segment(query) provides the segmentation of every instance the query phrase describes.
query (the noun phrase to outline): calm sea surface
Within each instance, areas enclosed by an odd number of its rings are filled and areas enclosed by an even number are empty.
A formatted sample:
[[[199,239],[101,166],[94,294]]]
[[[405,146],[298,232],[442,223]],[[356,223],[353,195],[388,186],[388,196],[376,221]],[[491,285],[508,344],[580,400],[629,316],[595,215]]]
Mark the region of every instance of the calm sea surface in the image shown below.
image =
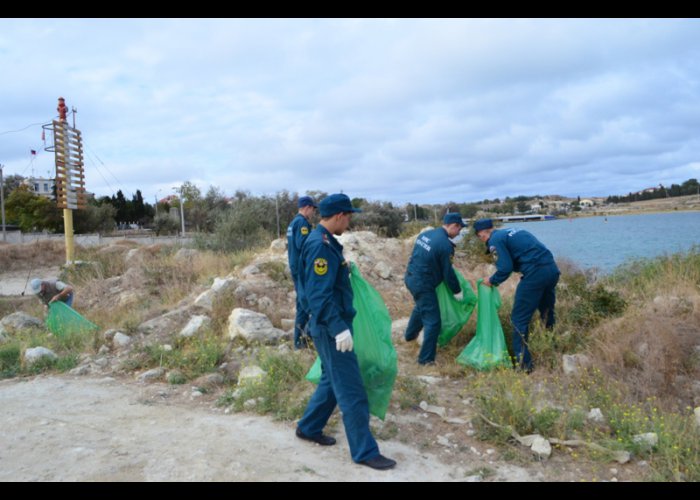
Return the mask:
[[[675,212],[671,213],[589,217],[570,219],[563,218],[552,221],[544,221],[521,223],[508,223],[502,227],[519,227],[531,232],[551,250],[557,260],[562,257],[569,259],[583,269],[596,268],[605,273],[609,272],[619,265],[630,259],[645,258],[686,251],[694,245],[700,245],[700,212]]]

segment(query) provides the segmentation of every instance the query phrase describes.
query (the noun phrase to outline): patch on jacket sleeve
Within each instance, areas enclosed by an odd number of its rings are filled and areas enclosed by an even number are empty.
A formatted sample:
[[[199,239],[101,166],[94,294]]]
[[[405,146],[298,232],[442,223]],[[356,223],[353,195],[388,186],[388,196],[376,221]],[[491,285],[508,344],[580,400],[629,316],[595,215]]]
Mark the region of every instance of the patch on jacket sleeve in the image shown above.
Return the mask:
[[[328,267],[327,260],[323,258],[318,258],[314,260],[314,272],[318,275],[322,276],[326,274],[328,269]]]
[[[308,235],[309,231],[308,227],[304,226],[302,226],[301,229],[301,234],[304,235]]]

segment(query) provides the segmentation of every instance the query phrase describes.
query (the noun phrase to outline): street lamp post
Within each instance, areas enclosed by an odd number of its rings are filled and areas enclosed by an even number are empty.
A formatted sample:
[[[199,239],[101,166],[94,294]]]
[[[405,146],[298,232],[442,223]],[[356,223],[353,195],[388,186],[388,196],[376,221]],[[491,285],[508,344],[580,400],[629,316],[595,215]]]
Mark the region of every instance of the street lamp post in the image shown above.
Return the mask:
[[[3,242],[7,241],[6,240],[6,229],[5,219],[4,196],[4,191],[3,170],[3,166],[4,165],[0,164],[0,210],[2,214],[2,228]]]
[[[184,207],[184,203],[183,188],[173,187],[173,191],[174,190],[177,192],[179,189],[180,198],[181,224],[181,237],[185,237],[185,230]]]

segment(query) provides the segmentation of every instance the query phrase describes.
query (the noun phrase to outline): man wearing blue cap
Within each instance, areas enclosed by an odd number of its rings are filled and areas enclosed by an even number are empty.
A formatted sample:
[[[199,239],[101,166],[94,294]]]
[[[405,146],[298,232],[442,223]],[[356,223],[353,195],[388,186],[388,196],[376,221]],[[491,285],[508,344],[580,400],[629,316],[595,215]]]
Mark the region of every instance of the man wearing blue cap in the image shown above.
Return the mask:
[[[319,203],[321,221],[308,237],[302,249],[299,263],[303,305],[310,313],[310,332],[322,364],[322,376],[297,427],[295,436],[324,446],[334,445],[336,440],[322,432],[337,404],[340,408],[348,442],[353,461],[380,470],[389,469],[395,466],[396,462],[381,455],[369,427],[369,411],[368,400],[353,347],[352,325],[355,314],[349,269],[342,253],[343,248],[335,237],[346,231],[350,223],[352,213],[361,211],[353,207],[349,198],[342,193],[330,195]]]
[[[298,283],[299,275],[298,271],[299,265],[299,259],[302,246],[310,233],[312,227],[310,219],[317,207],[313,199],[309,196],[301,196],[298,201],[298,212],[287,228],[287,245],[289,265],[294,284],[296,295],[296,314],[294,330],[294,349],[301,349],[307,347],[307,340],[304,335],[308,321],[308,311],[305,311],[301,304],[300,297],[300,288]]]
[[[413,296],[415,303],[404,337],[406,341],[413,341],[418,337],[420,330],[424,330],[423,342],[418,359],[419,364],[431,364],[435,361],[438,338],[441,328],[440,312],[435,289],[443,280],[459,300],[462,292],[459,282],[452,266],[454,247],[449,238],[455,238],[466,225],[459,213],[453,212],[445,214],[442,227],[424,232],[417,237],[407,268],[404,280],[406,286]]]
[[[522,277],[517,287],[511,317],[513,328],[513,348],[517,368],[531,372],[534,367],[528,347],[529,324],[535,310],[539,310],[540,317],[546,328],[551,329],[555,323],[555,290],[560,274],[551,252],[529,232],[518,228],[512,228],[495,230],[491,219],[480,219],[474,223],[474,229],[478,238],[486,244],[490,253],[495,257],[497,271],[490,277],[483,280],[483,284],[489,286],[497,286],[508,278],[512,272],[522,272]]]

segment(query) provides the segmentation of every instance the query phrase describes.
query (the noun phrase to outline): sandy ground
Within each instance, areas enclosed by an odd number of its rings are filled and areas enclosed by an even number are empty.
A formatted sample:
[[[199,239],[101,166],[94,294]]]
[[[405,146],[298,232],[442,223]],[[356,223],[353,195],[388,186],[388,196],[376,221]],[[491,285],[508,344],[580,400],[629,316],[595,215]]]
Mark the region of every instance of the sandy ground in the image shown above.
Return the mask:
[[[145,385],[130,381],[62,375],[0,381],[0,406],[3,416],[0,437],[0,481],[452,481],[465,479],[465,471],[441,462],[435,457],[395,441],[380,441],[381,452],[397,460],[398,466],[392,471],[377,471],[352,463],[342,427],[333,433],[338,440],[337,446],[325,447],[302,441],[294,436],[294,424],[276,422],[264,417],[225,413],[209,403],[182,403],[183,387],[154,384]],[[528,480],[528,476],[516,467],[503,465],[490,480]]]
[[[24,291],[26,295],[31,295],[31,290],[28,281],[36,277],[44,279],[48,279],[55,278],[60,273],[60,266],[54,266],[52,267],[42,267],[30,270],[25,269],[21,270],[2,272],[0,283],[0,295],[10,296],[11,295],[20,295]]]

